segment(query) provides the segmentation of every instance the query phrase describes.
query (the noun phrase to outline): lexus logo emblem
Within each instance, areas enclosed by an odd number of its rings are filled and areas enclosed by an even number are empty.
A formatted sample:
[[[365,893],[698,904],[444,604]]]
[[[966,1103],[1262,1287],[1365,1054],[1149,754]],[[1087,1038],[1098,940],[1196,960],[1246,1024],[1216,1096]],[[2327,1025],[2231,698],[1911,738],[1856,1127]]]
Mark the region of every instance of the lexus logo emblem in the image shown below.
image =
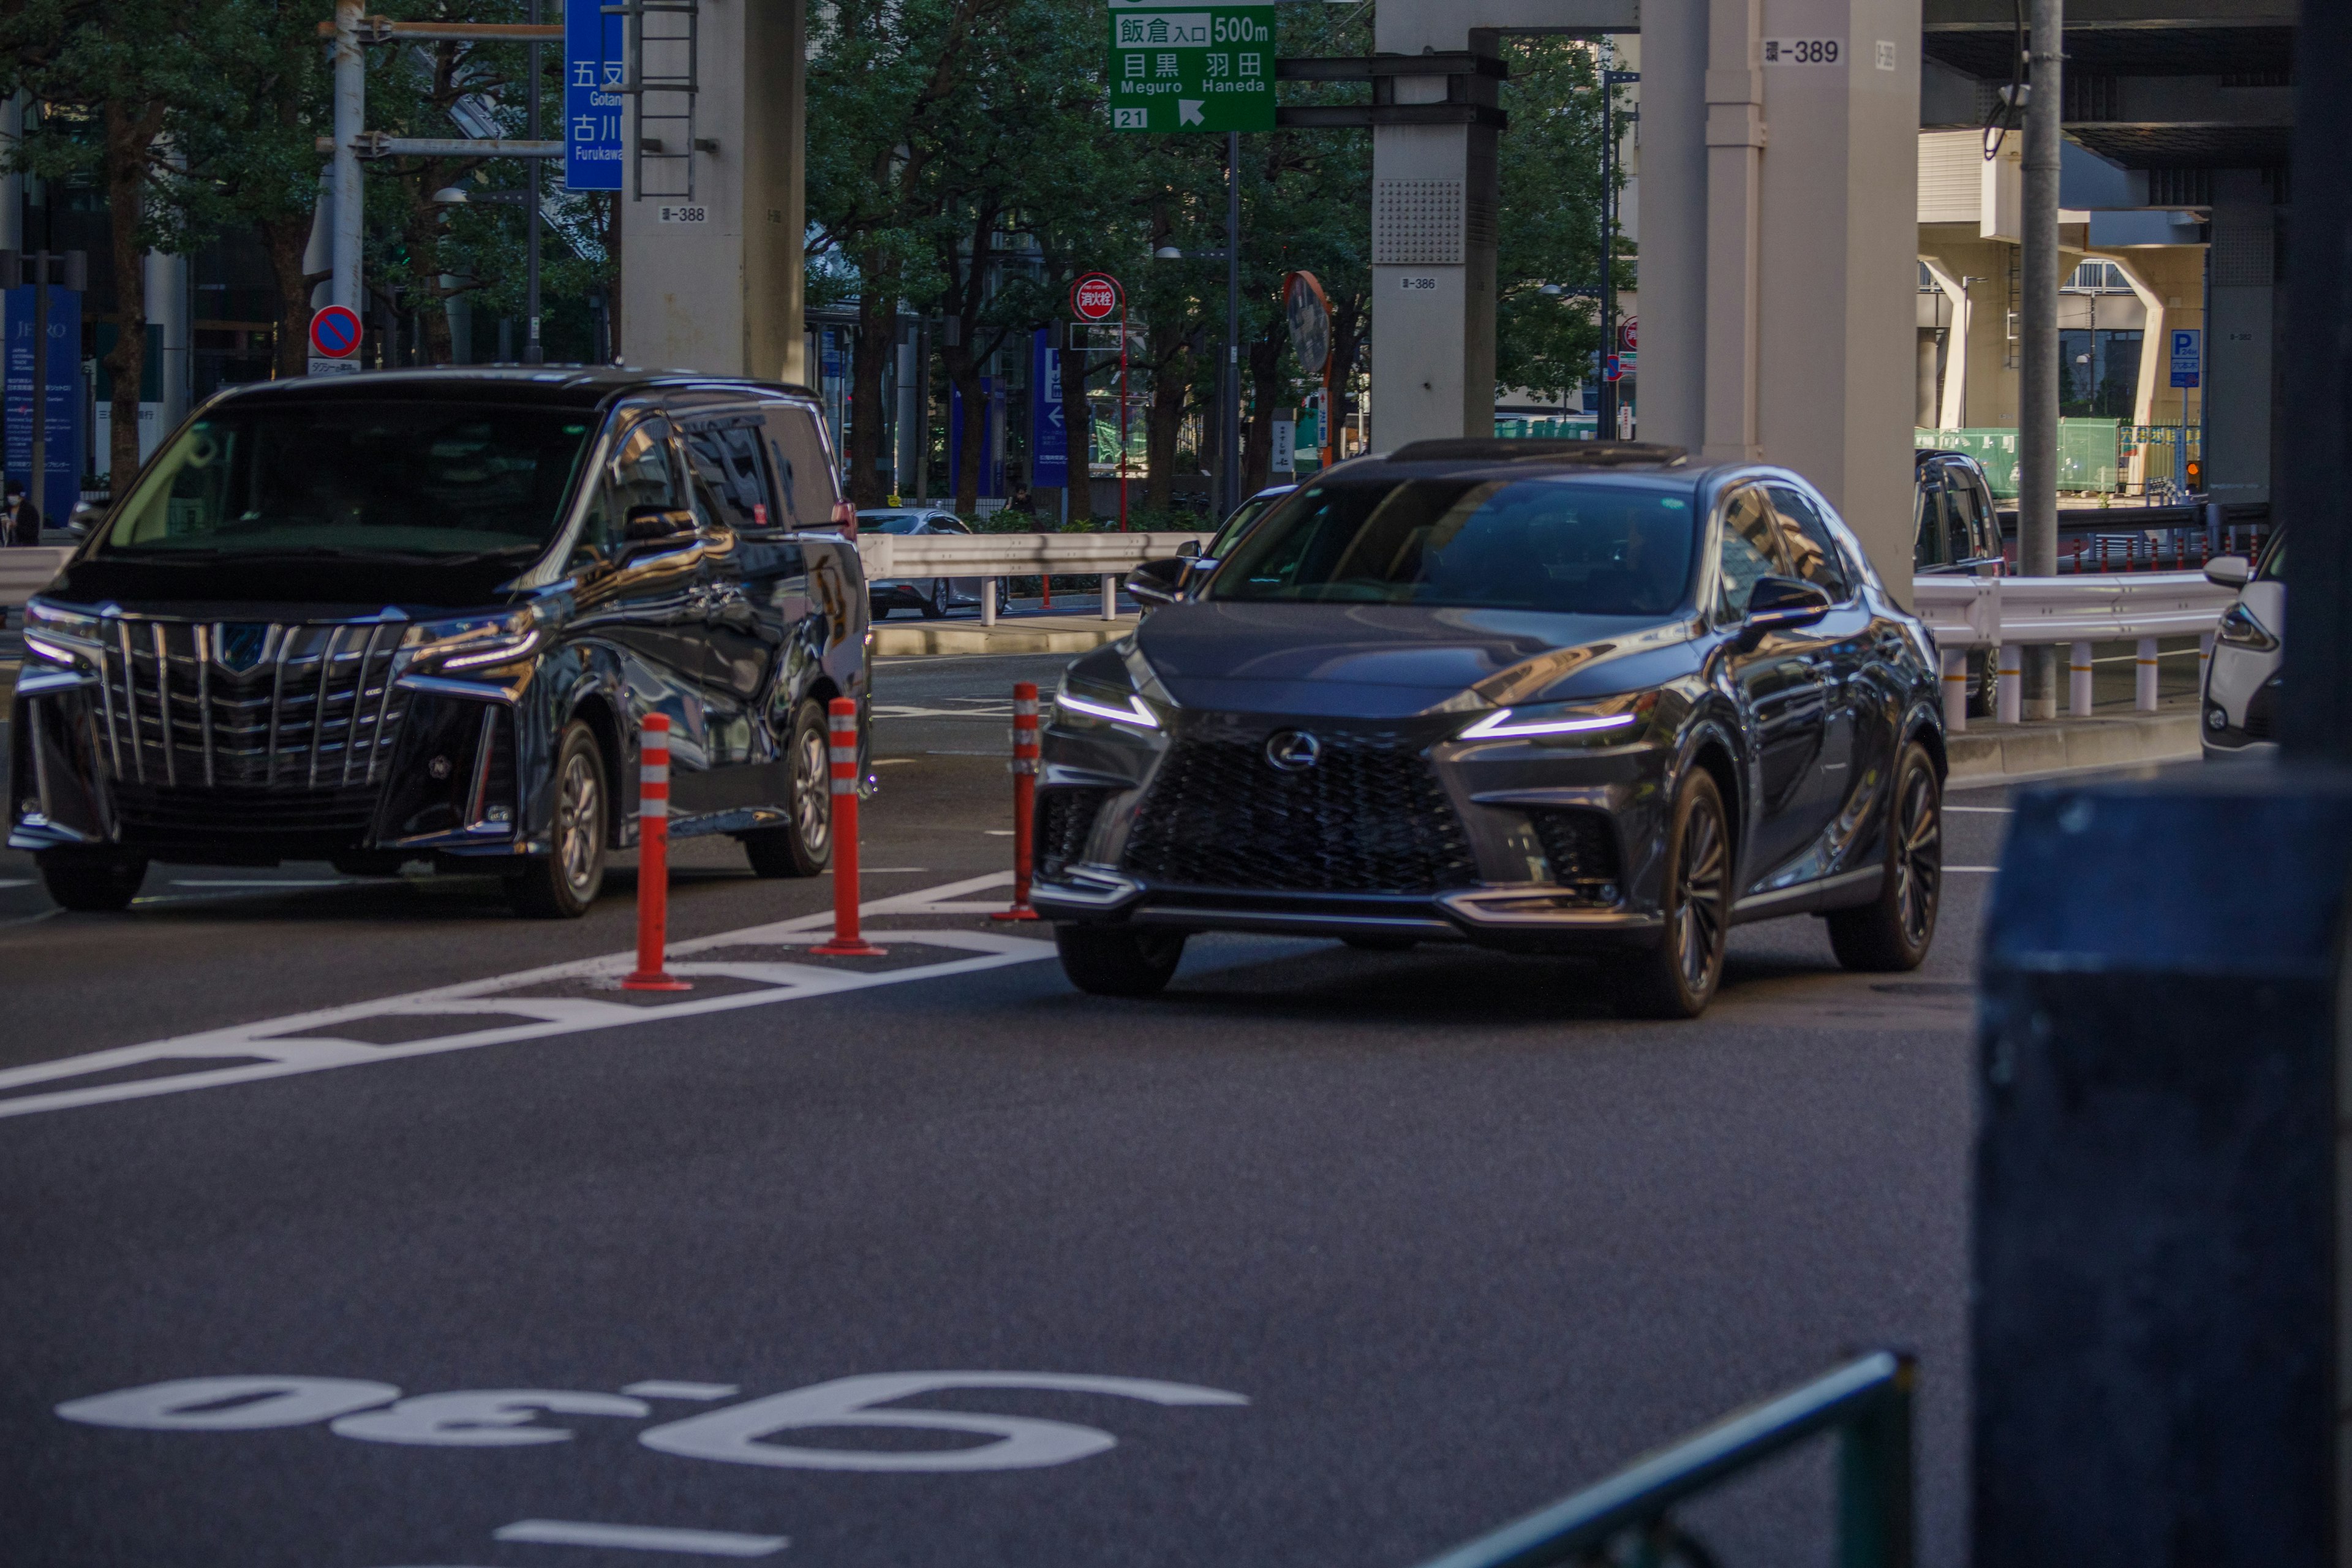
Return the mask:
[[[1265,745],[1265,756],[1272,766],[1286,772],[1302,772],[1316,766],[1319,760],[1321,742],[1313,733],[1301,731],[1283,731],[1271,735]]]

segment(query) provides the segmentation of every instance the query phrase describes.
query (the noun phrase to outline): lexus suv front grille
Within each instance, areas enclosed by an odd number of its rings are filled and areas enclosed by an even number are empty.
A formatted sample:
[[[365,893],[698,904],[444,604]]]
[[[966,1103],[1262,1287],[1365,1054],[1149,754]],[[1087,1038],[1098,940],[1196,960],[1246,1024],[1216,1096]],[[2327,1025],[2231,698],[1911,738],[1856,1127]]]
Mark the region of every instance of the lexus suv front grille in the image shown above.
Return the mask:
[[[1171,885],[1318,892],[1427,893],[1475,882],[1477,870],[1465,832],[1419,742],[1394,731],[1318,731],[1319,753],[1311,766],[1284,772],[1266,759],[1264,737],[1179,740],[1158,769],[1129,834],[1123,864],[1135,873]]]
[[[394,658],[404,628],[394,622],[335,625],[179,622],[123,619],[113,622],[103,649],[100,722],[113,777],[147,789],[308,793],[373,785],[389,759],[406,705],[393,679]]]

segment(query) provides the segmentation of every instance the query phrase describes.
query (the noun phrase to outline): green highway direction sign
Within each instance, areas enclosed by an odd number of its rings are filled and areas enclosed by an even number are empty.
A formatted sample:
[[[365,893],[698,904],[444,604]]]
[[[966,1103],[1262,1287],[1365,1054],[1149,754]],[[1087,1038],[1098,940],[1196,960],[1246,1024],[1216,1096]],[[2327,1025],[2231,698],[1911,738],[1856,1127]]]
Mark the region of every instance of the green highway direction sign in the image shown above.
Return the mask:
[[[1149,0],[1110,0],[1108,76],[1112,123],[1115,130],[1163,132],[1266,132],[1275,129],[1275,6],[1269,4],[1183,8]]]

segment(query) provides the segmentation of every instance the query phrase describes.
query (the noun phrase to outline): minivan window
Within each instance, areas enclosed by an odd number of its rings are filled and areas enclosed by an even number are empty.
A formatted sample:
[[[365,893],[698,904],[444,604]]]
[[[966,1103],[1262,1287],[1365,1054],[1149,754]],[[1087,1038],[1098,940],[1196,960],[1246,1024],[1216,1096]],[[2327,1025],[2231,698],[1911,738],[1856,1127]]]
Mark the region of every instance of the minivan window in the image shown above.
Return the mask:
[[[634,507],[651,506],[675,510],[680,503],[667,422],[657,418],[640,419],[618,438],[594,495],[580,539],[580,549],[614,558],[621,552],[627,513]]]
[[[98,556],[166,558],[204,555],[303,553],[359,557],[443,558],[534,552],[553,535],[594,421],[583,411],[443,402],[257,402],[230,405],[197,420],[155,457],[94,549]]]
[[[1651,616],[1670,613],[1681,600],[1690,574],[1695,532],[1689,491],[1654,484],[1563,476],[1518,479],[1462,479],[1332,481],[1298,492],[1241,541],[1207,587],[1209,597],[1230,600],[1382,604],[1523,610],[1558,614]]]
[[[785,527],[821,528],[830,525],[839,495],[823,438],[813,411],[796,404],[772,404],[767,406],[765,421],[777,487],[786,515]]]
[[[758,431],[745,425],[716,428],[690,428],[684,433],[685,450],[697,478],[725,526],[743,531],[769,526],[766,480],[762,468]]]

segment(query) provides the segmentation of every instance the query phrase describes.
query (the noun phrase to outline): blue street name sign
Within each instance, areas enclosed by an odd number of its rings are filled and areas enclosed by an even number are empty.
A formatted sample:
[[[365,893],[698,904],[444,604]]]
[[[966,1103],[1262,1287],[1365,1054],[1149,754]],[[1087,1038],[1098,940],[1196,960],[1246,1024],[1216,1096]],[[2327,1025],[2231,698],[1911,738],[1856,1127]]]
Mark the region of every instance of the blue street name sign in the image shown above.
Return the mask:
[[[2177,388],[2199,388],[2201,365],[2200,330],[2189,329],[2170,331],[2170,386]]]
[[[622,190],[626,113],[625,96],[611,90],[624,82],[624,17],[602,14],[602,0],[565,0],[564,181],[571,192]]]

